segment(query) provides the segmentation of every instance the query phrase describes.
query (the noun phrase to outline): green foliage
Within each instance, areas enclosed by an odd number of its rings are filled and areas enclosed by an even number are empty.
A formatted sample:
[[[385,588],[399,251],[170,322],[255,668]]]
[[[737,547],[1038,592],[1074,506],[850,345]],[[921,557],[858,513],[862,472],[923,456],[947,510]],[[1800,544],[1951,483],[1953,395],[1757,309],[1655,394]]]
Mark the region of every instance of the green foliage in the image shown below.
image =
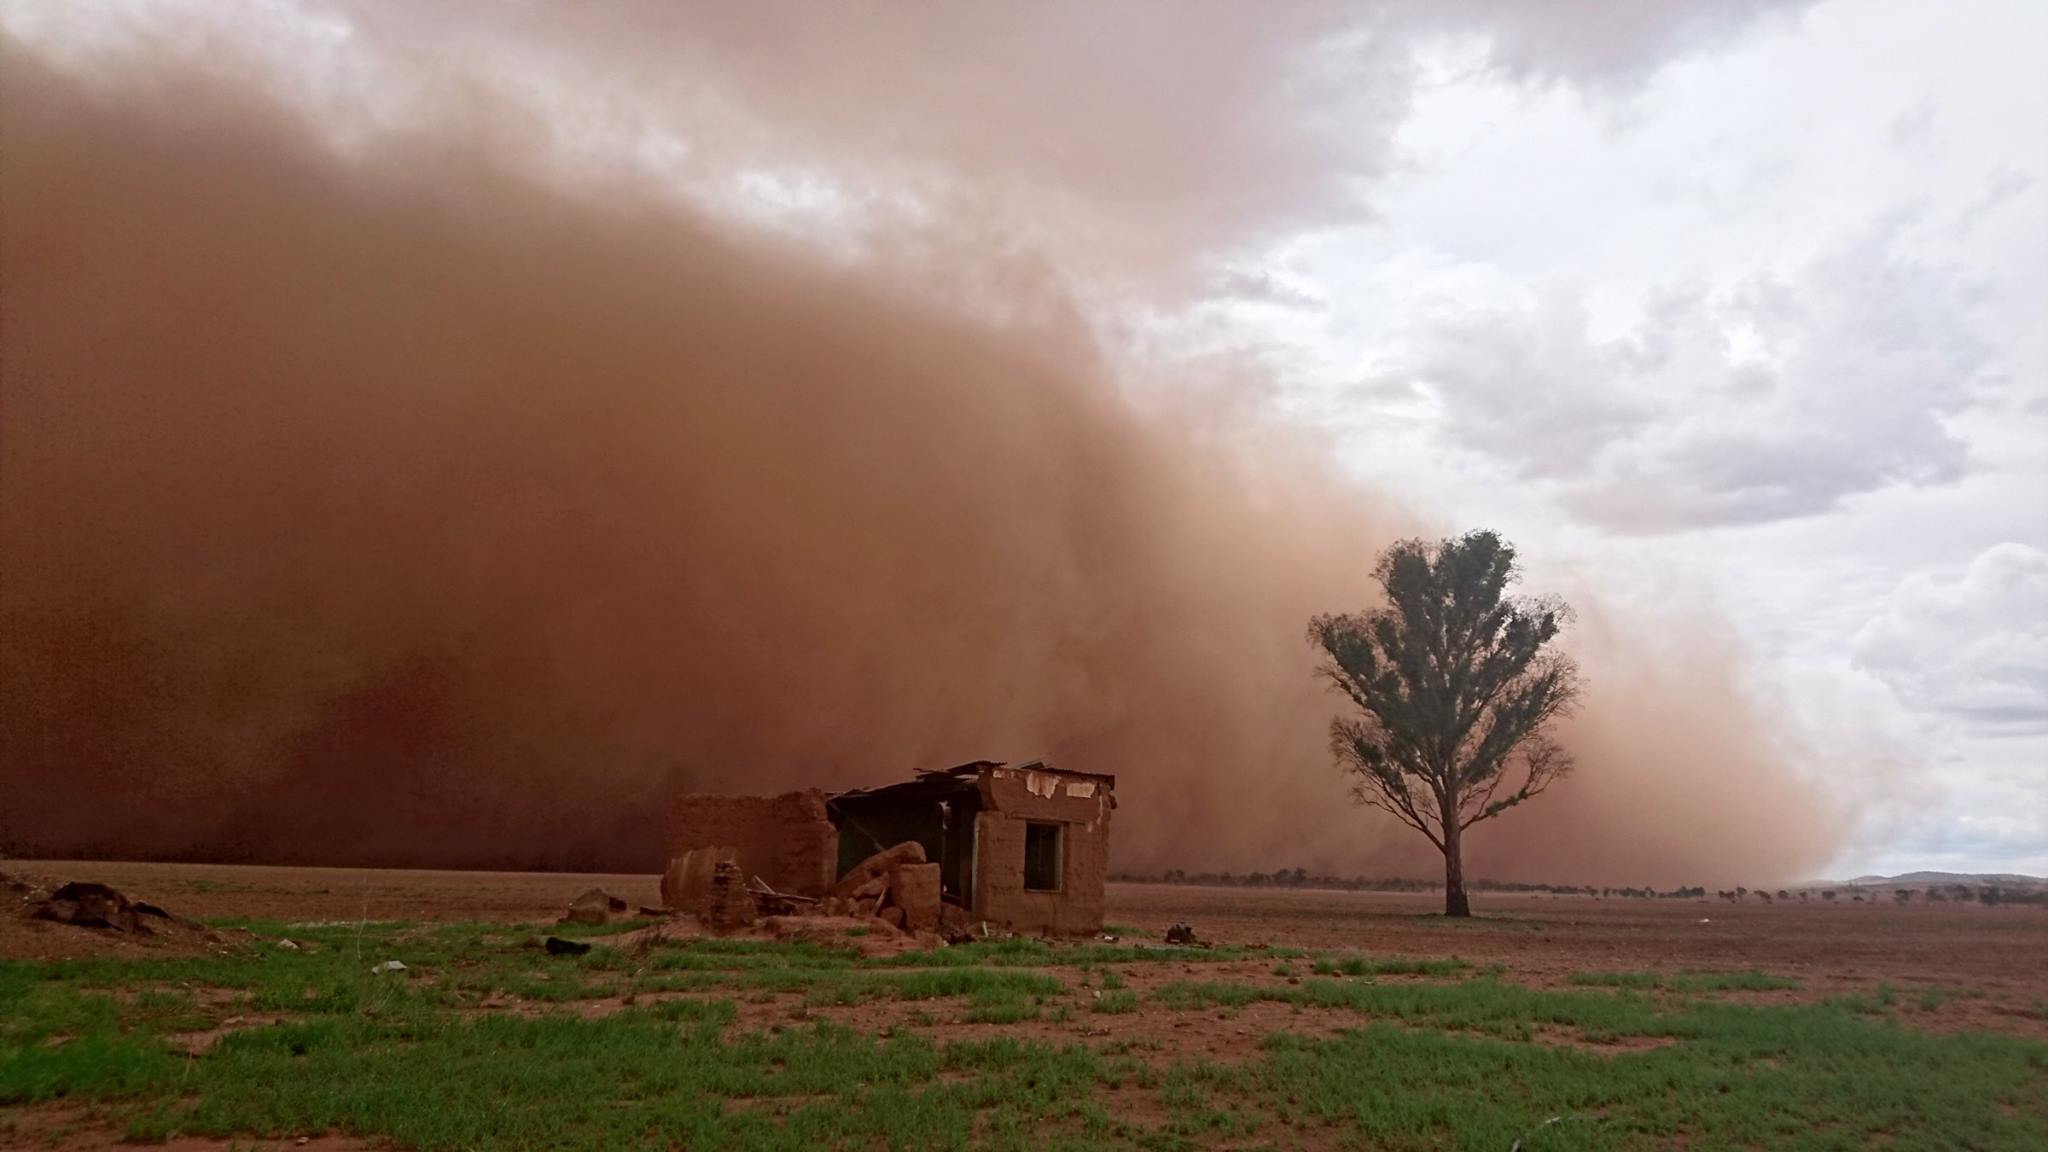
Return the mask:
[[[1351,614],[1317,615],[1308,624],[1308,638],[1326,657],[1319,673],[1354,704],[1357,713],[1332,720],[1330,744],[1341,766],[1352,774],[1358,802],[1383,810],[1425,835],[1448,858],[1450,912],[1464,915],[1459,832],[1538,795],[1570,769],[1570,759],[1545,732],[1548,723],[1568,710],[1579,692],[1579,674],[1570,660],[1549,649],[1567,617],[1563,604],[1507,595],[1518,574],[1514,548],[1492,532],[1478,530],[1452,540],[1399,542],[1384,552],[1373,574],[1385,592],[1387,606]]]

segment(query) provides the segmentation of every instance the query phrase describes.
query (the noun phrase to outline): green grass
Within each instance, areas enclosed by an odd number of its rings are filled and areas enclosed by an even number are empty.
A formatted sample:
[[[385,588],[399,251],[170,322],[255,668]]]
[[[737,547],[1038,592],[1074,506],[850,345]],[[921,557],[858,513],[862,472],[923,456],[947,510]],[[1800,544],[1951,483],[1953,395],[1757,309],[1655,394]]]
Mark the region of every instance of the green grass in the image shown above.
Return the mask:
[[[1934,1037],[1861,1020],[1829,1008],[1737,1008],[1765,1016],[1773,1026],[1715,1017],[1674,1021],[1693,1035],[1666,1048],[1610,1055],[1552,1046],[1461,1038],[1374,1022],[1329,1041],[1279,1035],[1267,1041],[1264,1059],[1233,1069],[1233,1085],[1241,1095],[1285,1102],[1275,1108],[1283,1121],[1312,1126],[1331,1123],[1355,1133],[1362,1146],[1399,1149],[1506,1148],[1520,1136],[1525,1149],[1744,1148],[1797,1149],[2019,1149],[2037,1147],[2048,1132],[2048,1062],[2039,1046],[2003,1036]],[[1535,1130],[1549,1116],[1571,1117],[1570,1122]]]
[[[1633,993],[1550,992],[1483,977],[1455,984],[1417,983],[1386,984],[1309,978],[1298,985],[1255,985],[1242,983],[1189,981],[1166,984],[1155,990],[1153,1001],[1168,1009],[1240,1008],[1255,1002],[1275,1002],[1306,1008],[1337,1009],[1451,1031],[1528,1041],[1545,1027],[1572,1028],[1594,1042],[1661,1034],[1669,1011]]]
[[[1930,1012],[1939,1010],[1947,1000],[1949,993],[1944,989],[1937,987],[1931,987],[1922,990],[1918,999],[1920,1010]]]
[[[912,952],[873,961],[879,965],[915,967],[946,966],[1092,967],[1116,963],[1219,963],[1257,957],[1286,958],[1304,955],[1299,949],[1267,947],[1257,948],[1228,947],[1196,948],[1159,944],[1132,943],[1063,945],[1032,938],[1020,938],[975,942],[931,953]]]
[[[1707,993],[1784,986],[1759,973],[1585,973],[1564,991],[1528,988],[1450,960],[1239,951],[1318,972],[1292,985],[1187,978],[1140,995],[1109,964],[1145,964],[1161,951],[1200,970],[1213,952],[1007,941],[878,959],[815,944],[703,940],[551,958],[502,925],[378,925],[288,929],[303,951],[258,947],[234,955],[0,963],[0,1106],[56,1103],[89,1109],[137,1141],[187,1134],[246,1139],[332,1130],[405,1148],[1084,1149],[1329,1146],[1409,1150],[1504,1149],[1524,1133],[1527,1152],[1572,1148],[2004,1149],[2048,1146],[2048,1044],[2005,1035],[1918,1033],[1899,1022],[1894,992],[1808,1004],[1756,1004]],[[1262,1001],[1337,1017],[1336,1037],[1273,1034],[1235,1063],[1175,1057],[1172,1043],[1137,1042],[1115,1015],[1234,1011]],[[949,1031],[957,1023],[1122,1032],[1094,1045]],[[282,1017],[282,1023],[229,1032],[203,1056],[187,1056],[171,1039],[238,1014]],[[777,1023],[741,1028],[742,1005],[800,1008]],[[865,1020],[880,1007],[877,1035],[814,1018],[841,1010]],[[527,1000],[518,1015],[477,1010],[488,997]],[[578,1000],[616,998],[600,1019],[578,1015]],[[385,957],[407,962],[405,975],[371,975]]]
[[[1295,988],[1193,982],[1164,986],[1156,998],[1171,1008],[1194,1009],[1267,1001],[1348,1009],[1360,1015],[1359,1026],[1328,1040],[1281,1034],[1266,1038],[1263,1059],[1215,1072],[1240,1097],[1264,1101],[1283,1125],[1345,1127],[1363,1146],[1404,1149],[1503,1148],[1553,1114],[1582,1120],[1532,1134],[1524,1149],[1692,1147],[1842,1149],[2032,1148],[2048,1137],[2048,1045],[2002,1034],[1929,1035],[1865,1017],[1846,1004],[1748,1005],[1701,1000],[1674,1005],[1623,992],[1551,992],[1481,979],[1457,985],[1377,985],[1310,980]],[[1561,1028],[1574,1043],[1529,1043]]]
[[[1455,976],[1469,967],[1465,962],[1456,958],[1430,959],[1395,957],[1377,957],[1353,953],[1319,958],[1313,962],[1311,970],[1316,975],[1362,977],[1393,975],[1443,977]]]
[[[1138,993],[1127,990],[1106,991],[1091,1001],[1091,1011],[1100,1014],[1126,1014],[1138,1011],[1140,1004]]]
[[[1631,971],[1573,972],[1567,978],[1567,982],[1577,986],[1669,991],[1686,994],[1699,994],[1712,992],[1797,990],[1802,986],[1799,980],[1753,971],[1700,971],[1688,970],[1675,973]]]
[[[1578,986],[1620,988],[1651,990],[1663,987],[1665,978],[1658,973],[1645,971],[1600,971],[1596,972],[1573,972],[1568,975],[1567,982]]]
[[[882,1040],[829,1026],[721,1040],[727,1006],[671,1003],[588,1022],[566,1017],[383,1022],[331,1019],[232,1036],[181,1082],[191,1097],[157,1100],[130,1119],[126,1135],[148,1141],[181,1132],[215,1135],[336,1129],[426,1149],[485,1147],[612,1148],[634,1146],[781,1148],[864,1146],[927,1147],[962,1141],[985,1109],[995,1125],[1015,1129],[1077,1120],[1073,1099],[1085,1100],[1110,1071],[1086,1049],[972,1043],[940,1046],[914,1036]]]

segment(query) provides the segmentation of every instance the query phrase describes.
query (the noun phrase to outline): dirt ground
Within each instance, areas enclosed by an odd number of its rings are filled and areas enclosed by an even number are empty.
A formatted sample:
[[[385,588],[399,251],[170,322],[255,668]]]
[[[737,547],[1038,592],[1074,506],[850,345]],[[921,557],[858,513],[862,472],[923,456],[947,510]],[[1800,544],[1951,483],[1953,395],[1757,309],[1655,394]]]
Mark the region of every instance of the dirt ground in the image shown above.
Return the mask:
[[[1991,1030],[2047,1038],[2048,910],[2036,907],[1831,902],[1776,904],[1481,894],[1471,921],[1446,921],[1434,895],[1113,884],[1108,889],[1108,933],[1157,940],[1174,921],[1190,922],[1203,940],[1220,945],[1269,945],[1425,958],[1455,957],[1529,986],[1567,986],[1574,972],[1761,972],[1798,980],[1798,989],[1729,992],[1727,998],[1746,1001],[1802,1000],[1891,989],[1913,1027],[1936,1031]],[[7,860],[0,868],[46,881],[98,880],[193,919],[246,918],[300,923],[437,920],[551,923],[578,893],[599,886],[631,903],[658,903],[657,879],[649,875],[486,873]],[[1189,963],[1123,963],[1116,974],[1148,1007],[1130,1015],[1073,1014],[999,1025],[963,1020],[959,1006],[934,1001],[911,1008],[887,1001],[818,1006],[800,993],[754,994],[739,1000],[736,1029],[777,1031],[822,1019],[870,1033],[910,1030],[944,1041],[999,1036],[1091,1044],[1110,1036],[1146,1061],[1167,1062],[1195,1054],[1229,1062],[1249,1058],[1269,1031],[1325,1036],[1357,1023],[1347,1011],[1258,1002],[1229,1011],[1175,1012],[1151,1009],[1149,997],[1165,983],[1193,979],[1261,984],[1298,981],[1307,964],[1190,956]],[[191,942],[137,942],[112,935],[0,915],[0,957],[53,957],[185,947]],[[85,1112],[59,1106],[22,1112],[0,1141],[79,1152],[118,1146],[117,1134]],[[519,1014],[560,1008],[494,995],[476,1010]],[[1532,1038],[1612,1054],[1621,1048],[1561,1032]],[[632,1001],[612,997],[577,1002],[587,1017],[607,1014]],[[350,1149],[371,1146],[328,1135],[287,1146]],[[203,947],[244,947],[254,938],[229,928]],[[229,1145],[194,1139],[169,1146],[209,1152]],[[237,1016],[226,1027],[261,1026],[271,1018]],[[218,1036],[207,1032],[189,1037],[196,1052]]]
[[[1887,982],[1906,992],[1930,985],[2024,1006],[2048,997],[2048,908],[1832,902],[1779,903],[1567,897],[1532,894],[1478,894],[1472,921],[1450,921],[1440,917],[1440,895],[1114,884],[1108,890],[1108,923],[1155,937],[1174,921],[1191,922],[1203,939],[1221,944],[1265,944],[1428,957],[1453,956],[1481,965],[1502,965],[1510,979],[1537,985],[1562,984],[1573,971],[1755,970],[1799,979],[1803,997],[1869,990]],[[635,904],[660,902],[654,875],[458,872],[63,861],[9,861],[7,870],[50,878],[99,880],[192,918],[245,917],[295,921],[374,920],[545,920],[558,916],[576,894],[598,886]],[[59,926],[17,924],[0,937],[0,956],[58,956],[82,934]]]
[[[1512,979],[1538,985],[1561,982],[1573,971],[1757,970],[1801,980],[1808,994],[1865,989],[1886,982],[1904,986],[1929,984],[2030,997],[2048,996],[2048,908],[1831,902],[1778,903],[1571,897],[1530,894],[1475,894],[1473,921],[1451,921],[1440,916],[1442,895],[1114,885],[1109,897],[1111,919],[1154,930],[1176,918],[1189,920],[1206,936],[1229,942],[1257,942],[1423,956],[1454,956],[1480,964],[1503,964]]]

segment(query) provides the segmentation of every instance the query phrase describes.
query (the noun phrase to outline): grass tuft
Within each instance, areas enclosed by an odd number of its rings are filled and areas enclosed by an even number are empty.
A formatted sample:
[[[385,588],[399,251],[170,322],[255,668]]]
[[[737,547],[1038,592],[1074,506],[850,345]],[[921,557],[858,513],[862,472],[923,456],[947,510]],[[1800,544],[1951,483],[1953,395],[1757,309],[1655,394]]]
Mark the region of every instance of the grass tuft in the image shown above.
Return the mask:
[[[1895,990],[1819,1003],[1761,1003],[1714,993],[1797,987],[1759,972],[1576,973],[1564,990],[1528,988],[1456,961],[1241,950],[1236,957],[1311,971],[1296,984],[1187,978],[1139,994],[1113,967],[1170,958],[1201,974],[1220,951],[1008,941],[878,959],[813,944],[708,939],[550,958],[498,924],[255,926],[265,940],[289,933],[301,951],[0,963],[0,1107],[62,1102],[87,1107],[142,1143],[188,1135],[229,1140],[326,1132],[414,1149],[683,1147],[729,1149],[1052,1147],[1090,1149],[1341,1146],[1410,1150],[1679,1147],[1978,1149],[2048,1147],[2048,1044],[2009,1035],[1919,1033],[1897,1022]],[[1335,1037],[1273,1034],[1241,1062],[1171,1058],[1172,1046],[1077,1016],[1234,1011],[1260,1001],[1342,1016]],[[950,1021],[1126,1033],[1092,1046],[1000,1035],[941,1042]],[[882,1036],[800,1017],[817,1006],[896,1004]],[[234,1016],[280,1020],[228,1031],[202,1057],[187,1056],[173,1041]],[[772,1024],[740,1026],[778,1003],[796,1010]],[[405,960],[405,976],[370,974],[384,958]],[[1930,988],[1914,991],[1929,1012],[1951,992]]]

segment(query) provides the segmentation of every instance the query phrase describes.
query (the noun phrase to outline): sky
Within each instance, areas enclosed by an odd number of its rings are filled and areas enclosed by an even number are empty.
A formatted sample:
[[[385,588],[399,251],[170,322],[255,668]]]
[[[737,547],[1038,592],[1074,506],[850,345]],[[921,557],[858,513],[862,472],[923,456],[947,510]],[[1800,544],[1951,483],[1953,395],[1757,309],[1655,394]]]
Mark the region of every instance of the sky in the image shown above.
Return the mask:
[[[1858,814],[1830,876],[1923,869],[2048,873],[2048,80],[2048,6],[2011,2],[1469,3],[924,6],[628,5],[604,9],[285,0],[230,6],[155,0],[48,5],[14,0],[0,25],[58,62],[111,51],[219,57],[265,76],[345,153],[451,107],[489,104],[484,130],[545,140],[547,177],[571,189],[628,170],[706,212],[858,264],[969,236],[1007,255],[990,282],[949,285],[989,309],[1076,308],[1146,402],[1166,408],[1214,387],[1310,436],[1343,473],[1446,530],[1493,526],[1520,545],[1539,591],[1597,588],[1617,627],[1654,649],[1675,621],[1714,620],[1785,757]]]
[[[1300,410],[1346,428],[1344,456],[1360,474],[1559,553],[1642,602],[1685,598],[1711,604],[1741,635],[1750,682],[1801,732],[1811,770],[1839,788],[1881,795],[1836,867],[1841,873],[1944,869],[2048,870],[2048,223],[2048,78],[2027,46],[2048,40],[2048,12],[2037,5],[1832,3],[1763,20],[1734,39],[1608,89],[1521,82],[1472,62],[1481,52],[1449,45],[1434,52],[1396,139],[1395,173],[1372,196],[1375,220],[1287,239],[1261,255],[1258,272],[1313,299],[1278,316],[1247,316],[1282,333]]]

